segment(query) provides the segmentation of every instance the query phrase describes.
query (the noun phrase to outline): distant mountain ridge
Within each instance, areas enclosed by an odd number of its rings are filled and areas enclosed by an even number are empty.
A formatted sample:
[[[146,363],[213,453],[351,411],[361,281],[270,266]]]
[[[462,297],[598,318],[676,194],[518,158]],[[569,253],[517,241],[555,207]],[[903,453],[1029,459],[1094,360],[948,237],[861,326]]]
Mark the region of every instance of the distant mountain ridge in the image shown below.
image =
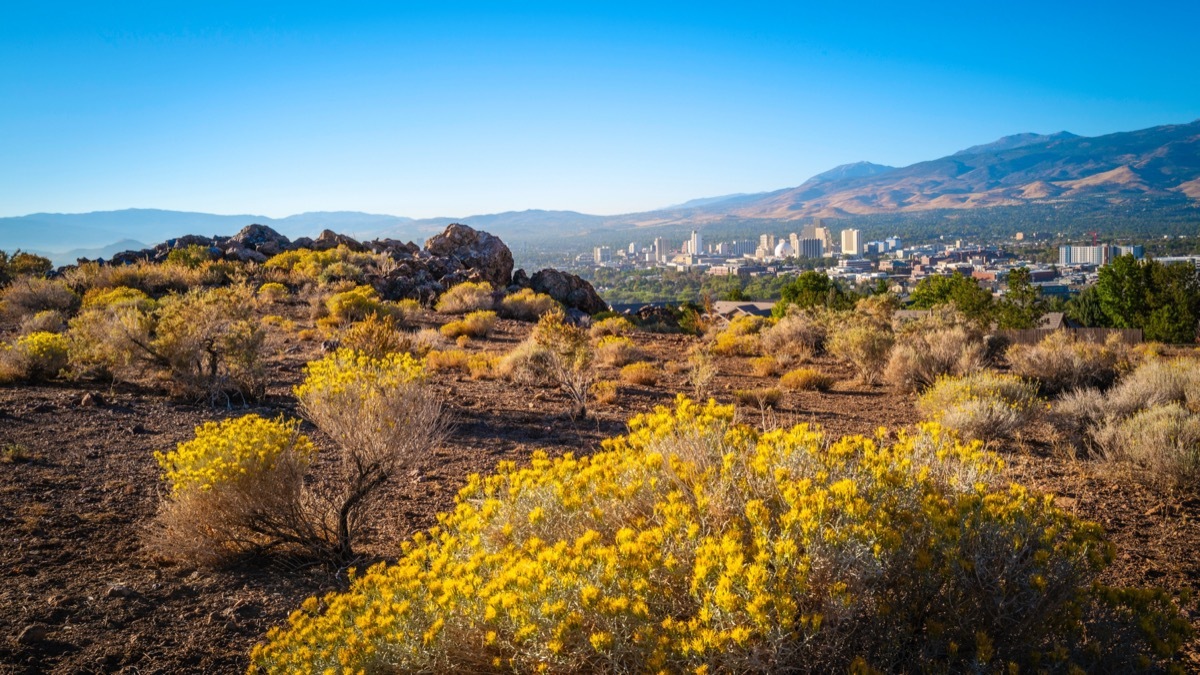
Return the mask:
[[[694,227],[729,221],[792,221],[816,217],[834,218],[1035,205],[1073,204],[1114,205],[1147,199],[1170,208],[1200,212],[1200,121],[1090,137],[1077,136],[1066,131],[1052,134],[1015,134],[947,156],[899,168],[864,162],[843,165],[816,175],[798,186],[768,192],[701,198],[649,212],[604,216],[568,211],[531,210],[471,216],[418,219],[347,211],[304,213],[278,219],[255,215],[223,215],[144,209],[74,214],[38,214],[0,219],[0,248],[54,252],[60,261],[68,249],[101,249],[118,240],[158,241],[187,234],[232,234],[251,222],[267,225],[292,238],[315,235],[326,228],[361,238],[384,237],[420,241],[454,222],[466,223],[512,241],[538,241],[637,228]]]

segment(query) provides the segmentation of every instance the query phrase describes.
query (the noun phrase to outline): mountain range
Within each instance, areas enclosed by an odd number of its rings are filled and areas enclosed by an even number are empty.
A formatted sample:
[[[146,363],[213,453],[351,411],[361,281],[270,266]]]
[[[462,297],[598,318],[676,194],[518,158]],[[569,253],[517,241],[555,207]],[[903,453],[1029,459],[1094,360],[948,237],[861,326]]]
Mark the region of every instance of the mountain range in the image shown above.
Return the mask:
[[[733,221],[792,221],[816,218],[852,218],[882,214],[922,214],[1003,207],[1087,204],[1097,208],[1145,201],[1200,220],[1200,122],[1196,121],[1088,138],[1065,132],[1043,135],[1025,132],[968,148],[948,156],[898,168],[864,162],[843,165],[812,177],[798,186],[769,192],[702,198],[648,212],[602,217],[570,211],[533,210],[471,216],[421,219],[355,212],[312,212],[276,219],[258,215],[222,215],[143,209],[73,214],[38,214],[0,219],[0,250],[24,249],[50,253],[56,262],[105,255],[120,240],[151,243],[186,234],[231,234],[250,222],[268,225],[290,237],[313,236],[325,227],[360,238],[387,237],[420,240],[458,220],[513,241],[545,241],[548,236],[570,237],[636,228],[694,226]]]

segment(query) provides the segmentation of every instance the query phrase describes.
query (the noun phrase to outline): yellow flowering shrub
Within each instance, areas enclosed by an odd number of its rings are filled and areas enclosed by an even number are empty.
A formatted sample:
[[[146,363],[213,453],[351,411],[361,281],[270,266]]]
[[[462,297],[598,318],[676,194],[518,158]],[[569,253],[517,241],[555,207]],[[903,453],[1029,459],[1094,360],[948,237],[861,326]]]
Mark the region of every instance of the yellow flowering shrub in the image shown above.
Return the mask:
[[[771,377],[779,374],[779,364],[774,356],[762,356],[749,359],[749,363],[752,374],[758,377]]]
[[[400,322],[403,318],[403,313],[396,304],[380,299],[374,287],[362,285],[330,296],[326,302],[330,318],[339,325],[345,325],[356,321],[360,321],[371,315],[382,317],[390,317]]]
[[[258,288],[257,295],[260,299],[269,302],[279,302],[287,298],[290,293],[288,289],[284,284],[277,282],[268,282],[263,284]]]
[[[342,244],[335,248],[323,251],[317,251],[309,249],[298,249],[277,254],[264,263],[264,267],[288,272],[296,280],[318,281],[324,283],[347,279],[355,281],[361,280],[365,269],[376,264],[376,258],[372,254],[354,252]]]
[[[449,322],[441,327],[440,331],[443,336],[452,339],[462,337],[484,338],[491,332],[497,320],[496,312],[489,310],[479,310],[468,313],[461,319]]]
[[[622,336],[608,335],[599,338],[596,342],[596,359],[603,365],[617,367],[625,366],[630,363],[644,359],[646,355],[630,338]]]
[[[505,462],[489,477],[472,476],[438,526],[407,541],[396,564],[378,564],[354,578],[348,591],[309,599],[251,653],[251,672],[816,672],[936,670],[949,672],[1162,666],[1179,649],[1188,626],[1163,592],[1112,590],[1093,581],[1112,555],[1098,528],[1056,508],[1051,499],[996,482],[1000,461],[977,444],[964,444],[935,424],[887,441],[857,436],[834,441],[807,424],[763,433],[735,423],[733,408],[679,398],[675,406],[633,418],[628,435],[609,440],[591,457],[535,455],[527,468]]]
[[[725,329],[717,333],[711,349],[713,353],[728,356],[754,356],[760,352],[760,333],[771,325],[771,321],[767,318],[754,316],[738,316],[731,320]]]
[[[157,303],[144,292],[134,288],[121,286],[112,288],[94,288],[87,291],[84,295],[82,301],[82,310],[101,308],[105,309],[116,306],[125,305],[133,305],[143,312],[152,310]]]
[[[210,490],[224,483],[240,480],[243,476],[272,470],[280,456],[286,453],[292,453],[305,464],[315,455],[316,449],[308,438],[298,432],[298,421],[271,420],[252,414],[237,418],[219,422],[208,422],[196,428],[194,439],[178,444],[175,450],[165,453],[156,452],[155,457],[164,472],[163,479],[168,481],[174,494],[189,490]]]
[[[54,332],[38,331],[20,337],[11,345],[4,345],[4,349],[0,353],[0,381],[4,382],[32,378],[55,378],[68,364],[69,342],[66,336]]]
[[[501,356],[490,352],[480,352],[469,355],[466,366],[472,380],[489,380],[494,379],[499,376],[497,371]]]
[[[501,299],[500,308],[501,314],[507,318],[525,321],[535,322],[544,314],[559,306],[559,303],[548,294],[538,293],[529,288],[524,288]]]
[[[621,368],[620,373],[621,380],[626,383],[647,386],[652,386],[656,384],[660,373],[659,367],[652,363],[643,361],[629,364]]]
[[[492,284],[485,282],[464,282],[450,288],[440,296],[435,307],[438,312],[453,314],[464,314],[477,311],[491,309],[494,304]]]
[[[623,316],[612,316],[596,322],[592,324],[589,330],[590,336],[594,339],[599,339],[608,336],[624,336],[635,331],[636,329],[633,323]]]
[[[590,391],[593,400],[599,405],[610,405],[617,400],[619,393],[619,382],[611,380],[602,380],[592,384]]]
[[[941,376],[918,400],[918,407],[927,419],[938,422],[971,438],[987,441],[1009,437],[1031,422],[1038,413],[1041,402],[1037,395],[1038,385],[1014,375],[1001,374],[991,371],[982,371],[961,377]]]
[[[468,370],[470,357],[463,349],[455,349],[439,350],[433,349],[426,354],[425,361],[430,372],[436,372],[456,370]]]

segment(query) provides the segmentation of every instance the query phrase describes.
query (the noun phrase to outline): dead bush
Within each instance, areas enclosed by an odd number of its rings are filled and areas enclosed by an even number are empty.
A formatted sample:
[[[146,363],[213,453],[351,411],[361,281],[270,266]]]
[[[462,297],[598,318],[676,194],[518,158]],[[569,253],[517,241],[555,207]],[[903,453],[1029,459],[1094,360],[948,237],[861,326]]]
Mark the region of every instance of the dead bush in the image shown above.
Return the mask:
[[[15,323],[36,315],[41,312],[49,310],[57,311],[63,314],[69,314],[79,307],[80,299],[63,281],[34,277],[20,277],[7,286],[0,290],[0,316]]]
[[[765,410],[775,408],[782,399],[783,393],[778,387],[772,387],[770,388],[760,388],[745,390],[735,390],[734,395],[735,400],[742,405],[760,410]]]
[[[61,333],[65,331],[67,322],[66,316],[59,310],[43,310],[22,320],[18,330],[19,334],[24,335],[40,332]]]
[[[1200,490],[1200,416],[1175,402],[1151,406],[1124,419],[1112,418],[1094,431],[1095,441],[1105,459],[1126,463],[1137,469],[1139,477],[1166,489],[1194,493]]]

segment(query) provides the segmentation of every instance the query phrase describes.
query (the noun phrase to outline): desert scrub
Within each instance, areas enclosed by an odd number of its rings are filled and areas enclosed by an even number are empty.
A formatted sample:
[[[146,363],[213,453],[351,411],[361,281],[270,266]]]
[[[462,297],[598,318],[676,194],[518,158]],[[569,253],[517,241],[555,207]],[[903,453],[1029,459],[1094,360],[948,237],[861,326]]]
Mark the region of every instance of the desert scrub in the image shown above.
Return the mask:
[[[276,303],[281,302],[289,297],[290,293],[288,289],[284,284],[277,282],[268,282],[263,284],[258,288],[257,297],[265,302],[272,303]]]
[[[338,341],[339,346],[357,351],[375,358],[383,358],[390,354],[406,350],[405,337],[399,332],[395,318],[387,315],[368,314],[364,319],[354,322],[340,332]]]
[[[989,441],[1007,438],[1024,428],[1038,415],[1042,401],[1037,397],[1037,385],[1015,375],[1001,374],[989,371],[960,377],[942,376],[918,399],[918,407],[926,418],[961,433],[967,438]]]
[[[468,313],[461,319],[452,321],[442,326],[440,331],[443,336],[451,339],[464,337],[473,338],[485,338],[495,326],[497,319],[496,311],[486,310],[479,310]]]
[[[1193,493],[1200,491],[1200,415],[1188,410],[1177,402],[1153,406],[1123,419],[1111,419],[1094,431],[1095,442],[1106,459],[1127,464],[1137,470],[1140,476],[1161,487],[1182,492]]]
[[[438,300],[435,306],[436,311],[449,314],[463,314],[483,310],[490,310],[494,306],[493,287],[489,282],[463,282],[445,291]]]
[[[472,354],[468,357],[466,364],[467,370],[472,380],[490,380],[498,378],[498,369],[500,361],[500,355],[485,351]]]
[[[11,345],[0,345],[0,383],[22,380],[38,380],[56,377],[68,364],[68,351],[69,343],[66,337],[58,333],[44,332],[34,332],[20,337]]]
[[[602,380],[594,383],[591,388],[591,395],[596,404],[601,405],[610,405],[616,402],[619,394],[619,382],[612,380]]]
[[[759,333],[770,324],[769,320],[762,317],[752,316],[739,316],[732,319],[725,328],[716,334],[710,350],[715,354],[727,356],[753,356],[758,354],[760,350]]]
[[[692,390],[693,396],[698,400],[703,400],[708,397],[714,381],[719,372],[715,359],[707,350],[701,349],[689,356],[686,371],[687,381]]]
[[[569,321],[563,311],[556,309],[543,315],[527,340],[531,345],[526,352],[529,358],[523,362],[526,367],[539,370],[531,376],[553,383],[561,389],[572,402],[571,417],[586,418],[591,385],[594,380],[594,368],[595,353],[590,342],[588,332]]]
[[[824,351],[827,331],[815,312],[798,310],[794,305],[788,308],[788,313],[775,324],[761,333],[760,340],[763,351],[778,357],[786,357],[793,362],[803,362]]]
[[[528,288],[524,288],[502,298],[500,305],[500,312],[503,317],[523,321],[536,322],[541,316],[559,305],[551,296],[543,293],[538,293]]]
[[[1150,407],[1174,402],[1182,404],[1193,411],[1200,412],[1200,361],[1192,358],[1156,359],[1147,361],[1125,376],[1108,392],[1106,410],[1109,415],[1116,417],[1124,417]]]
[[[321,541],[310,525],[303,498],[304,475],[317,450],[310,440],[298,430],[298,420],[268,419],[253,414],[220,422],[209,422],[195,429],[194,439],[180,443],[172,452],[154,453],[169,489],[147,534],[147,546],[158,556],[216,565],[244,552],[288,544],[311,547]]]
[[[1091,387],[1105,389],[1117,379],[1119,366],[1128,359],[1128,348],[1119,342],[1100,344],[1077,340],[1068,331],[1057,331],[1049,335],[1035,345],[1014,345],[1008,349],[1005,355],[1013,373],[1038,382],[1042,395],[1051,396],[1075,389]]]
[[[358,286],[352,289],[342,292],[336,293],[328,298],[325,303],[332,323],[343,326],[356,321],[360,321],[371,315],[382,317],[392,317],[398,324],[404,320],[404,312],[394,303],[380,299],[376,290],[370,286]]]
[[[628,335],[636,330],[634,324],[624,317],[620,316],[611,316],[591,324],[589,331],[591,337],[598,340],[603,337],[610,336],[620,337]]]
[[[813,368],[800,368],[784,374],[780,379],[780,384],[783,388],[795,391],[807,391],[812,390],[825,392],[829,390],[835,381],[833,377]]]
[[[539,345],[534,340],[526,340],[501,357],[497,367],[498,374],[504,378],[516,384],[531,385],[542,385],[550,383],[551,361],[552,357],[548,349]]]
[[[0,289],[0,317],[16,322],[45,310],[55,310],[68,315],[80,306],[80,297],[62,281],[33,277],[21,277]]]
[[[644,386],[652,386],[657,383],[659,375],[659,368],[652,363],[648,362],[638,362],[624,366],[620,371],[621,380],[626,383]]]
[[[38,332],[62,333],[66,330],[67,320],[63,313],[57,310],[44,310],[22,320],[18,329],[20,336]]]
[[[938,377],[968,375],[979,371],[987,365],[987,351],[981,334],[968,325],[957,325],[941,328],[930,328],[922,326],[920,321],[901,328],[889,355],[883,377],[888,383],[905,392],[920,392],[934,383]]]
[[[879,382],[889,358],[895,337],[890,328],[884,325],[855,317],[851,317],[833,329],[827,344],[828,351],[838,358],[850,364],[856,371],[860,382],[867,385],[873,385]]]
[[[142,290],[123,286],[108,288],[93,288],[84,293],[82,300],[82,311],[97,309],[106,309],[118,306],[132,306],[143,312],[152,311],[156,306],[156,302]]]
[[[502,462],[494,476],[472,476],[438,526],[407,541],[396,564],[378,564],[354,579],[348,591],[309,599],[251,653],[252,672],[300,672],[723,672],[972,671],[1166,668],[1188,632],[1186,622],[1163,591],[1111,589],[1096,581],[1112,555],[1098,528],[1055,507],[1051,499],[998,482],[999,459],[931,424],[887,442],[859,436],[833,440],[807,424],[765,433],[735,423],[733,407],[696,404],[681,398],[674,406],[632,419],[629,435],[605,441],[600,451],[588,457],[535,455],[528,467]]]
[[[596,340],[596,358],[601,365],[613,367],[620,367],[645,358],[646,354],[628,337],[611,335],[602,337]]]
[[[302,249],[284,252],[270,258],[263,266],[268,270],[280,270],[286,272],[295,282],[316,281],[323,284],[346,280],[358,282],[363,279],[366,270],[378,267],[379,259],[372,254],[355,252],[340,244],[337,248],[321,251]]]
[[[783,394],[780,388],[776,387],[767,387],[763,388],[759,388],[734,391],[734,399],[740,404],[754,409],[763,410],[775,408],[782,399]]]
[[[377,502],[380,488],[433,449],[444,437],[447,421],[441,401],[427,384],[424,363],[407,354],[395,354],[377,359],[351,350],[341,349],[320,360],[309,363],[305,369],[305,381],[294,389],[303,415],[334,441],[340,452],[338,478],[320,495],[326,516],[321,520],[323,531],[321,539],[329,543],[329,557],[343,563],[354,559],[353,543]]]
[[[469,355],[463,349],[435,350],[428,351],[425,357],[426,366],[430,372],[455,371],[453,370],[464,371],[468,370]]]
[[[755,357],[748,360],[750,368],[752,374],[758,377],[772,377],[778,375],[780,369],[780,365],[774,356],[763,356],[761,357]]]

